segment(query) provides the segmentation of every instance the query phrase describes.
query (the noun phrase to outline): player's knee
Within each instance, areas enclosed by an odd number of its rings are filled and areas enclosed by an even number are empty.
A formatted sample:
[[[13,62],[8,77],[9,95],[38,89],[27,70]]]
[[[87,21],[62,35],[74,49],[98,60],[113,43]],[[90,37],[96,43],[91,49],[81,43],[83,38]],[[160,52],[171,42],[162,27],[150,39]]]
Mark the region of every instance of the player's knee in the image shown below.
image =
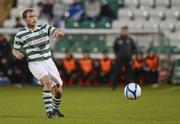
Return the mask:
[[[52,85],[51,82],[51,78],[47,75],[43,76],[43,78],[41,80],[41,81],[44,85],[46,87],[49,89],[50,89]]]

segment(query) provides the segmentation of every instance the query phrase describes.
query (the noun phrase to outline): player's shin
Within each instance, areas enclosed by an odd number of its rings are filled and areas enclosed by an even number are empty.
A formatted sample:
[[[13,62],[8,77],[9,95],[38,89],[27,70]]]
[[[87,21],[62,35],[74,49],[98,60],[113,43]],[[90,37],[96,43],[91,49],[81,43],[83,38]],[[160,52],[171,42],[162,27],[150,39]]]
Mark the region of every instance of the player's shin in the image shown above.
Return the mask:
[[[44,76],[41,80],[41,81],[44,85],[43,91],[42,95],[44,104],[45,106],[45,110],[48,118],[52,118],[54,116],[53,111],[53,100],[51,90],[51,81],[49,77],[50,76]]]
[[[59,108],[62,100],[62,92],[61,87],[54,87],[54,91],[53,102],[53,110],[55,115],[59,117],[64,117],[64,115],[60,112]]]
[[[42,97],[43,97],[43,101],[45,106],[45,109],[46,113],[52,113],[53,111],[53,106],[52,102],[53,104],[52,94],[50,90],[43,90]]]
[[[58,110],[61,103],[62,97],[61,99],[61,95],[56,95],[56,93],[54,97],[53,95],[53,109],[57,109]]]

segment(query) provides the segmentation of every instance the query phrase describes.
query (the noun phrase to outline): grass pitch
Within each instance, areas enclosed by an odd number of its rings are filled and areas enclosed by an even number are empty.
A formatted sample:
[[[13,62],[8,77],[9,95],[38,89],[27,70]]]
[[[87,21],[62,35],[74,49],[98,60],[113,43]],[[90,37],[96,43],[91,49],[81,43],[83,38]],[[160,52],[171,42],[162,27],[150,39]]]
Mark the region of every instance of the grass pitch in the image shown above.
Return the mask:
[[[44,107],[42,101],[41,88],[39,87],[25,86],[24,88],[20,89],[13,87],[0,87],[0,124],[180,124],[180,86],[166,86],[168,85],[155,89],[148,87],[142,88],[142,96],[137,100],[132,101],[125,98],[123,94],[123,88],[119,88],[115,91],[113,91],[108,87],[91,87],[89,88],[81,87],[64,88],[64,92],[62,106],[62,111],[65,115],[65,118],[56,118],[49,120],[45,118]]]

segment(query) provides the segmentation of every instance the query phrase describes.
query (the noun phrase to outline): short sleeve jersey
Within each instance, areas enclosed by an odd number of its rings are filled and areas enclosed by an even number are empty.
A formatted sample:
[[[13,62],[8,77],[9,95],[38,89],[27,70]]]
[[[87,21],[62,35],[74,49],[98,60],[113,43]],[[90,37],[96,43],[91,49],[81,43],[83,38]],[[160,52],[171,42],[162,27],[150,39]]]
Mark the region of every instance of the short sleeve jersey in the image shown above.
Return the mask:
[[[55,31],[55,27],[54,27],[50,25],[46,24],[47,25],[39,25],[32,31],[26,27],[21,29],[15,36],[13,49],[21,50],[22,49],[25,53],[27,57],[27,60],[31,62],[34,61],[38,61],[45,60],[51,58],[50,43],[49,44],[50,37],[53,33]]]

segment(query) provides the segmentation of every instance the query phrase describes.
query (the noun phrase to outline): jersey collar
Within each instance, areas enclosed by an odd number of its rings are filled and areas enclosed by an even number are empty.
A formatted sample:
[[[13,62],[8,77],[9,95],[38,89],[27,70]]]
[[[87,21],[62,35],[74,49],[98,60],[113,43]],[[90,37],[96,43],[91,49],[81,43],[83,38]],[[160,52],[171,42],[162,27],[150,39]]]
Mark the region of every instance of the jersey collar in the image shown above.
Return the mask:
[[[38,29],[40,29],[40,28],[37,24],[34,30],[33,30],[27,27],[28,26],[25,27],[27,31],[29,31],[33,32]]]

